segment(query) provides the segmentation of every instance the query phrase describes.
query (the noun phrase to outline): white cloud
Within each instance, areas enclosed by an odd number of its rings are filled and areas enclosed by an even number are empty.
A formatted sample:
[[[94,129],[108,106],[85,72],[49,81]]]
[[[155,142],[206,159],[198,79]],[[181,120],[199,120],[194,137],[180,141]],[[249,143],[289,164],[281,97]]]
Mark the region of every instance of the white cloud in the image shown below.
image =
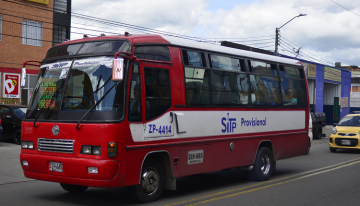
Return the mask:
[[[340,61],[344,64],[360,65],[357,55],[360,50],[360,37],[356,34],[360,34],[360,15],[360,1],[343,0],[339,3],[357,14],[351,12],[328,0],[315,0],[311,1],[305,0],[276,0],[254,1],[250,3],[240,4],[228,10],[220,9],[210,13],[207,0],[155,0],[151,1],[143,0],[104,0],[100,1],[90,0],[76,0],[72,6],[73,12],[129,24],[185,35],[198,37],[223,39],[228,38],[244,38],[268,36],[269,40],[259,39],[254,46],[259,47],[269,45],[265,49],[274,50],[274,45],[275,29],[302,12],[308,16],[296,18],[281,29],[282,40],[280,49],[290,50],[294,47],[302,47],[302,51],[307,51],[331,62],[336,62]],[[91,26],[86,27],[98,31],[93,33],[97,35],[104,31],[122,32],[128,30],[132,33],[138,33],[133,30],[116,28],[72,17],[73,26],[84,27],[75,23],[81,22]],[[244,44],[256,43],[251,42],[247,38],[247,42],[238,42]],[[73,34],[72,39],[81,37]],[[91,34],[91,31],[78,31]],[[98,28],[106,27],[111,29]]]

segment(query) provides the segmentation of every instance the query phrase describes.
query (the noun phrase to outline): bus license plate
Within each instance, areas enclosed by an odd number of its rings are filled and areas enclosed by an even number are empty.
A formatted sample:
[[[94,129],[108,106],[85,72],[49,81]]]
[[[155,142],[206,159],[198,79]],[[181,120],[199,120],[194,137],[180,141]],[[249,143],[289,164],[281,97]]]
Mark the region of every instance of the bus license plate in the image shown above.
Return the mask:
[[[341,140],[341,144],[344,145],[351,145],[351,141],[349,140]]]
[[[188,151],[188,165],[197,164],[203,163],[204,151],[202,150],[194,150],[192,151]]]
[[[58,162],[49,162],[49,171],[58,172],[63,172],[63,164]]]

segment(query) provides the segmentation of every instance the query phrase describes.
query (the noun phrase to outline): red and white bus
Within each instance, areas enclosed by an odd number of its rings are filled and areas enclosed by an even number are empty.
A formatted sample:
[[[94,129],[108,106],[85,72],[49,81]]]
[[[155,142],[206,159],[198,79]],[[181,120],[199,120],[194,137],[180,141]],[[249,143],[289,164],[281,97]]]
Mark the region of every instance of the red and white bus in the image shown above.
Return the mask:
[[[310,144],[308,134],[309,107],[307,82],[301,63],[295,60],[172,37],[156,35],[126,35],[96,37],[70,41],[57,45],[50,49],[41,64],[37,81],[27,113],[22,125],[22,146],[20,161],[26,177],[46,181],[58,182],[68,192],[81,192],[90,187],[130,187],[134,198],[143,202],[154,201],[159,197],[163,189],[176,190],[176,178],[185,176],[232,168],[248,169],[252,178],[258,180],[268,180],[275,169],[276,160],[307,154]]]

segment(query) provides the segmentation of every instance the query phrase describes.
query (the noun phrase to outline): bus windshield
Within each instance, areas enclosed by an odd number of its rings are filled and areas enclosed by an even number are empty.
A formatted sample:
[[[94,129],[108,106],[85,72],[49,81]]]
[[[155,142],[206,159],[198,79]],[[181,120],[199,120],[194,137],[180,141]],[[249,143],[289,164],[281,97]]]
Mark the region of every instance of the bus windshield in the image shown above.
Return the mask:
[[[89,114],[85,117],[84,121],[89,121],[94,120],[99,121],[118,120],[123,117],[124,93],[124,82],[120,82],[116,83],[111,80],[112,70],[112,63],[113,57],[95,57],[76,59],[69,61],[63,61],[42,65],[39,74],[38,80],[34,89],[34,95],[27,114],[26,119],[51,120],[76,121],[80,120],[93,105],[97,104]],[[108,93],[99,103],[98,101],[108,92]]]

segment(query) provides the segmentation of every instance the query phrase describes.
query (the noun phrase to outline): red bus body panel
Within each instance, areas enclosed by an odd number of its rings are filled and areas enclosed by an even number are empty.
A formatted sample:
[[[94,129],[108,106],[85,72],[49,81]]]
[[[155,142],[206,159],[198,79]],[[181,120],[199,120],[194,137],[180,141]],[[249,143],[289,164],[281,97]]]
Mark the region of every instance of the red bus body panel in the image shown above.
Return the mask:
[[[299,108],[289,109],[289,111],[305,111],[305,128],[300,130],[273,132],[266,132],[250,134],[230,134],[218,136],[162,140],[147,142],[134,142],[131,135],[130,124],[125,113],[125,119],[119,123],[83,123],[79,125],[80,129],[76,129],[76,123],[45,122],[38,121],[35,128],[32,121],[22,121],[22,141],[33,141],[35,150],[21,149],[20,160],[28,160],[29,166],[22,166],[26,177],[48,181],[96,187],[123,187],[138,184],[143,162],[148,155],[157,152],[163,152],[169,155],[169,168],[173,178],[219,170],[250,165],[254,163],[257,150],[261,142],[268,141],[272,143],[272,151],[275,160],[306,154],[308,143],[308,126],[309,112],[308,108]],[[181,51],[179,47],[169,46],[171,57],[171,63],[163,64],[163,63],[141,60],[141,64],[152,67],[170,68],[171,86],[171,107],[168,111],[270,111],[285,110],[280,108],[211,108],[179,107],[174,105],[185,105],[185,83]],[[38,151],[38,138],[74,140],[74,152],[70,154],[53,152]],[[169,44],[169,42],[157,35],[126,36],[134,44],[152,43]],[[210,158],[204,158],[203,164],[193,165],[187,165],[187,151],[203,149],[205,155],[210,155]],[[92,145],[101,146],[101,156],[80,154],[82,145]],[[116,157],[112,158],[107,157],[108,142],[118,142],[118,152]],[[63,173],[50,172],[48,166],[50,161],[63,163]],[[89,174],[86,167],[98,167],[99,174]],[[57,136],[52,135],[52,128],[56,124],[61,129]],[[113,37],[98,37],[91,40],[115,39]],[[235,144],[233,152],[229,148],[230,142]],[[71,43],[81,42],[87,39],[71,41]]]

